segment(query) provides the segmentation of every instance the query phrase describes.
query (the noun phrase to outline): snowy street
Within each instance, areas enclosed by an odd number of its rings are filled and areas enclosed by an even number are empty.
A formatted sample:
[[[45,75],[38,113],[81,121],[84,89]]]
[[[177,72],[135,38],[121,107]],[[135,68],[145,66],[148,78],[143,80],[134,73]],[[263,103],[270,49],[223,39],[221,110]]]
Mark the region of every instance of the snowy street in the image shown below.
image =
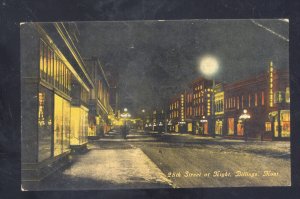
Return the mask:
[[[133,130],[125,141],[118,132],[113,132],[102,138],[89,143],[87,153],[73,154],[69,166],[63,170],[55,173],[44,180],[41,184],[41,189],[82,189],[96,189],[161,188],[215,187],[238,186],[285,186],[289,185],[290,177],[290,149],[289,142],[270,142],[234,140],[229,140],[220,138],[200,137],[195,135],[183,134],[164,134],[139,132]]]

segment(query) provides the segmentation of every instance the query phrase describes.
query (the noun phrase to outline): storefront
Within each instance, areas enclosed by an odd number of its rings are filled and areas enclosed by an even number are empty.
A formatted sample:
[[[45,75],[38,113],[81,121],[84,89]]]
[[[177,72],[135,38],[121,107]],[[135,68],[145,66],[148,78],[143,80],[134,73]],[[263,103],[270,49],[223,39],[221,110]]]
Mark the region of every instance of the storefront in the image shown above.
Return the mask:
[[[274,121],[273,124],[274,128],[273,129],[273,135],[275,139],[282,138],[289,138],[290,136],[290,111],[288,110],[281,110],[280,113],[280,126],[278,124],[278,113],[276,112],[272,112],[274,116],[273,121]],[[280,128],[280,131],[279,129]]]
[[[68,163],[68,159],[70,152],[71,137],[73,132],[71,129],[72,119],[76,114],[72,113],[71,81],[72,77],[83,84],[83,81],[65,56],[58,48],[54,42],[41,26],[32,24],[21,25],[21,108],[21,128],[22,132],[21,137],[22,187],[25,189],[29,188],[33,189],[37,182]]]
[[[38,139],[39,137],[38,146],[39,149],[38,154],[38,161],[40,162],[55,157],[59,156],[70,151],[70,100],[70,96],[71,82],[70,84],[71,73],[56,51],[51,46],[41,39],[40,38],[39,59],[40,59],[39,66],[40,75],[38,99],[39,103],[38,112]]]
[[[188,122],[187,125],[187,129],[188,133],[192,133],[193,131],[193,126],[192,122]]]
[[[223,133],[223,120],[219,119],[217,119],[215,123],[215,134],[218,135],[222,135]]]
[[[243,120],[239,120],[237,124],[237,136],[244,136],[244,125],[242,121]]]
[[[72,118],[71,119],[71,141],[70,143],[72,148],[77,148],[86,145],[88,141],[87,136],[88,138],[88,109],[84,106],[80,105],[82,106],[72,106],[71,111]]]
[[[227,128],[228,126],[227,131],[227,135],[233,136],[234,134],[234,118],[227,118]]]

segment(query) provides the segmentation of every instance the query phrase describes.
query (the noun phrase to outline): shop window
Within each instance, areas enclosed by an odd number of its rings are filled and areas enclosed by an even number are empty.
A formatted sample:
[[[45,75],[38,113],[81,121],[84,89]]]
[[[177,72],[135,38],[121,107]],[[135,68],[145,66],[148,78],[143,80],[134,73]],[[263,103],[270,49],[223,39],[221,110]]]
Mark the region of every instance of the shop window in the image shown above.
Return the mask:
[[[62,148],[63,142],[63,102],[62,98],[57,95],[55,95],[55,99],[54,104],[55,107],[54,112],[54,156],[60,155],[63,151]]]
[[[208,122],[204,122],[206,123],[203,123],[203,132],[206,136],[208,133]]]
[[[282,124],[282,137],[290,137],[290,115],[289,111],[287,112],[285,112],[281,113],[282,119],[281,126]]]
[[[271,122],[265,122],[265,130],[266,132],[270,132],[271,130]]]
[[[42,86],[40,86],[39,89],[39,93],[38,100],[39,98],[38,117],[38,149],[39,147],[38,154],[38,162],[42,161],[51,157],[51,149],[53,126],[53,93],[49,90]]]
[[[239,136],[243,136],[244,134],[244,125],[240,122],[238,122],[237,127],[237,135]]]
[[[70,116],[71,118],[70,103],[68,101],[63,99],[63,152],[65,152],[69,150],[70,146]]]
[[[228,118],[228,135],[234,135],[234,118]]]
[[[86,143],[87,142],[88,128],[88,111],[86,108],[82,107],[72,107],[71,110],[71,116],[72,114],[71,121],[71,127],[70,144],[73,145],[81,145]]]
[[[188,132],[192,132],[192,123],[188,123]]]
[[[70,103],[66,100],[59,96],[55,94],[54,101],[54,141],[53,139],[54,147],[54,156],[60,155],[64,152],[69,150],[70,130]]]
[[[222,135],[223,122],[221,120],[217,120],[215,124],[215,134],[220,135]]]

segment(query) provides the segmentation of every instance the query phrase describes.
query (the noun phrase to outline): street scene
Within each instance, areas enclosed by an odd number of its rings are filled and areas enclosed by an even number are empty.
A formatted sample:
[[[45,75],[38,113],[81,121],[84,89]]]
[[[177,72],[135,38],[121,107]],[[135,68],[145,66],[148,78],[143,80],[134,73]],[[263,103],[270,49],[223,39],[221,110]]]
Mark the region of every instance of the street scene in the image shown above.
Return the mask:
[[[22,114],[21,159],[22,191],[41,190],[81,190],[220,187],[291,186],[290,145],[290,121],[289,46],[288,29],[289,23],[288,19],[250,20],[187,20],[169,21],[165,20],[145,21],[21,23],[21,110]]]
[[[249,186],[284,186],[289,184],[290,175],[290,151],[288,142],[264,143],[255,141],[248,143],[238,140],[233,140],[215,139],[199,137],[186,134],[159,134],[156,132],[145,132],[132,130],[125,141],[119,132],[111,132],[104,138],[90,143],[87,151],[83,153],[72,156],[70,161],[71,165],[64,170],[44,180],[40,188],[44,190],[110,189],[157,188],[176,188],[199,187],[221,187],[228,186],[232,187]],[[211,173],[209,177],[203,177],[204,173]]]

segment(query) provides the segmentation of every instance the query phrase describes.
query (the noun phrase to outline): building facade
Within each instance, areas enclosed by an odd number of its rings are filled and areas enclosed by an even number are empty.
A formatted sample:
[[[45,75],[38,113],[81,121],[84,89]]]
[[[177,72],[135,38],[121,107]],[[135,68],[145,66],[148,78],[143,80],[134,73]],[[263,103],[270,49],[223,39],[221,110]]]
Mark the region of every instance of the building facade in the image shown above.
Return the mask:
[[[250,139],[273,140],[288,140],[290,136],[290,100],[289,77],[288,70],[275,69],[272,62],[266,68],[266,72],[256,76],[240,81],[226,84],[222,83],[217,83],[213,89],[213,81],[200,78],[194,81],[190,86],[192,92],[186,91],[171,99],[169,106],[169,118],[172,122],[171,130],[177,132],[188,132],[205,136],[220,136],[228,138],[241,139],[249,138]],[[251,119],[245,121],[239,118],[246,109]],[[182,110],[186,111],[182,115]],[[180,130],[180,126],[185,127]],[[192,93],[192,102],[190,97]],[[211,106],[214,102],[214,107]]]
[[[243,138],[246,136],[250,138],[265,140],[289,139],[290,135],[290,110],[289,105],[290,101],[289,92],[289,76],[287,70],[275,70],[272,62],[271,62],[266,72],[254,77],[241,81],[228,84],[224,86],[225,100],[225,107],[223,135],[226,136],[236,138]],[[238,118],[246,108],[251,118],[247,121],[246,125]],[[280,125],[277,124],[279,120]]]
[[[169,120],[168,124],[169,128],[169,131],[174,132],[179,132],[180,113],[181,109],[180,104],[180,96],[176,96],[172,98],[169,105]]]
[[[91,78],[94,85],[94,88],[90,91],[89,96],[89,121],[88,136],[93,139],[103,135],[109,131],[111,127],[111,123],[114,117],[113,110],[110,104],[110,85],[99,59],[97,58],[84,59],[87,67],[87,70]]]
[[[212,86],[212,82],[211,80],[207,80],[203,78],[199,78],[192,83],[193,97],[193,122],[194,130],[195,134],[204,135],[204,136],[209,135],[209,128],[212,124],[210,120],[211,116]]]
[[[215,135],[219,136],[223,135],[224,116],[224,90],[223,85],[224,84],[220,83],[216,85],[214,89],[214,115],[215,115],[214,119],[215,131]]]
[[[102,73],[90,71],[89,70],[96,69],[88,66],[81,56],[77,48],[79,33],[75,23],[53,23],[49,24],[33,23],[21,24],[21,128],[22,132],[21,137],[21,155],[22,185],[24,189],[34,189],[38,182],[48,175],[65,165],[69,162],[69,156],[74,149],[80,149],[85,148],[88,142],[88,135],[95,135],[95,130],[92,130],[90,124],[97,124],[97,117],[90,117],[95,108],[91,103],[95,98],[99,99],[101,104],[107,112],[103,118],[113,111],[109,105],[109,85],[105,84]]]

